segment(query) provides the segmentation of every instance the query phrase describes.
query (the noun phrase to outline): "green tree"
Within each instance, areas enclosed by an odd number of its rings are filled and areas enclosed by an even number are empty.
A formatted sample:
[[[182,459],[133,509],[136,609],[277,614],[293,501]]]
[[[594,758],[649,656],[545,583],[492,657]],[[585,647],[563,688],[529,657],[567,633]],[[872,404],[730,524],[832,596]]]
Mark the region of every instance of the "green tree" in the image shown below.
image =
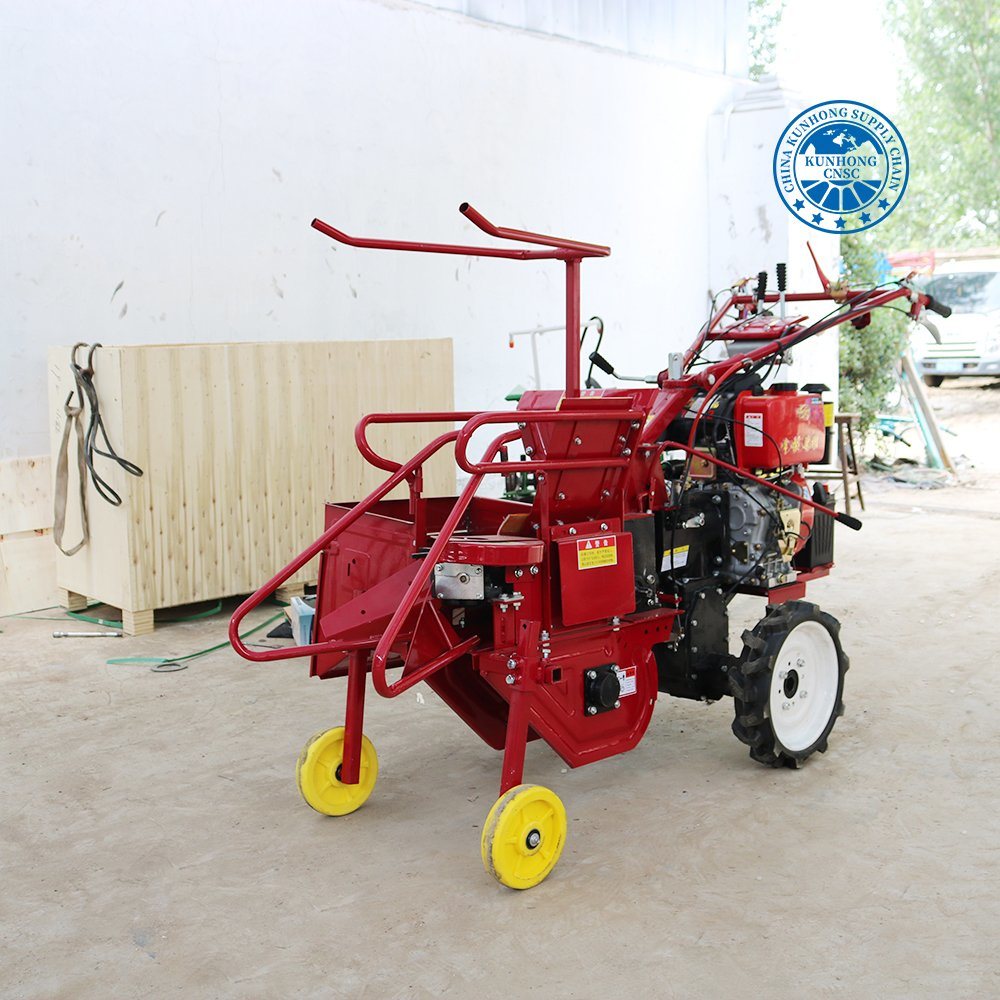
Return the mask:
[[[879,309],[872,312],[870,324],[859,331],[848,323],[840,327],[840,411],[859,413],[862,433],[866,432],[873,424],[895,382],[895,367],[906,345],[908,334],[908,319],[897,310]],[[841,243],[845,284],[855,288],[869,287],[878,282],[884,258],[871,234],[859,233],[842,236]]]
[[[769,72],[774,62],[776,34],[783,14],[785,0],[749,0],[748,11],[748,29],[751,65],[748,74],[751,80],[758,80],[765,74]]]
[[[890,0],[887,25],[899,37],[907,61],[900,78],[900,108],[895,118],[910,151],[910,181],[901,205],[878,231],[883,243],[897,248],[958,247],[1000,242],[1000,4],[995,0]]]

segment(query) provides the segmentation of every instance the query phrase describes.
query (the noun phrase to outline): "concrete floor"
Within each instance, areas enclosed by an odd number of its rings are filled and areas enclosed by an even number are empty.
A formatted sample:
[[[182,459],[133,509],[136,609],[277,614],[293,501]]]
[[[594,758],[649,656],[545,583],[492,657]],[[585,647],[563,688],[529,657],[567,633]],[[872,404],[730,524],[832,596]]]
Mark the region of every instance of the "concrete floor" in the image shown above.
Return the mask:
[[[862,533],[838,530],[838,570],[809,596],[844,621],[843,640],[851,658],[846,704],[827,753],[798,771],[773,772],[753,763],[729,731],[732,707],[661,699],[646,739],[631,754],[572,772],[546,747],[530,748],[526,778],[555,788],[567,806],[571,830],[563,858],[548,882],[524,894],[502,889],[484,874],[479,857],[480,827],[497,791],[499,759],[429,694],[370,701],[367,730],[378,749],[382,771],[373,797],[359,813],[343,819],[322,818],[300,802],[294,780],[294,760],[306,736],[341,721],[343,681],[310,682],[301,663],[250,666],[223,649],[172,675],[104,663],[109,656],[182,654],[221,640],[224,619],[163,627],[152,637],[130,640],[52,640],[56,621],[0,621],[0,720],[4,774],[0,790],[0,995],[7,997],[553,997],[1000,997],[1000,695],[1000,481],[987,475],[973,491],[874,490]],[[733,609],[755,619],[759,607],[749,600]]]

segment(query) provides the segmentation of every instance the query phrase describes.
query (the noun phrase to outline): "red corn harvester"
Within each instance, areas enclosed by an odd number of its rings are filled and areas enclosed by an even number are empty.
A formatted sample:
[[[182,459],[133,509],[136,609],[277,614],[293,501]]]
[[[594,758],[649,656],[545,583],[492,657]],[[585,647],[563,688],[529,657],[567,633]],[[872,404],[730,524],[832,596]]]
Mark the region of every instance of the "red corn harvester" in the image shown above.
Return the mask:
[[[823,487],[806,488],[805,466],[822,459],[830,443],[821,385],[763,384],[796,344],[846,321],[863,328],[873,310],[903,298],[915,320],[924,308],[951,311],[902,280],[866,290],[832,286],[816,263],[822,291],[786,294],[782,264],[776,293],[767,292],[765,271],[752,292],[745,281],[730,290],[686,353],[670,355],[668,368],[632,387],[580,389],[580,269],[583,258],[608,256],[609,247],[495,226],[466,203],[463,215],[490,236],[535,247],[469,246],[354,238],[316,219],[313,228],[342,243],[363,248],[564,262],[566,275],[565,389],[526,391],[513,412],[369,413],[356,426],[356,446],[367,461],[387,473],[384,483],[359,503],[329,503],[324,534],[236,610],[228,632],[235,651],[250,661],[310,656],[312,676],[347,677],[345,725],[315,735],[298,758],[297,781],[305,802],[324,815],[345,815],[363,805],[375,786],[379,761],[362,728],[366,685],[390,699],[424,681],[483,741],[503,753],[499,796],[484,824],[481,853],[486,870],[504,885],[523,890],[542,881],[553,870],[566,840],[566,810],[551,789],[522,783],[527,741],[541,737],[571,767],[591,763],[635,748],[649,724],[658,693],[709,701],[731,695],[735,705],[734,733],[762,765],[797,767],[826,743],[840,713],[847,662],[836,619],[803,600],[807,584],[833,567],[833,521],[858,529],[861,522],[831,509]],[[316,555],[320,561],[312,644],[275,650],[250,650],[238,636],[242,619]],[[366,438],[371,424],[439,422],[449,428],[403,462],[376,452]],[[421,467],[444,447],[469,479],[457,497],[424,497]],[[742,637],[742,653],[730,654],[727,607],[736,593],[760,595],[767,602],[765,616]],[[517,500],[476,496],[485,476],[526,474],[534,479],[534,492]],[[471,437],[483,427],[499,432],[479,458],[469,456]],[[820,319],[790,314],[804,302],[830,307]],[[701,355],[716,340],[725,359],[709,362]],[[595,353],[591,362],[612,375],[613,366]],[[409,499],[384,499],[403,483]]]

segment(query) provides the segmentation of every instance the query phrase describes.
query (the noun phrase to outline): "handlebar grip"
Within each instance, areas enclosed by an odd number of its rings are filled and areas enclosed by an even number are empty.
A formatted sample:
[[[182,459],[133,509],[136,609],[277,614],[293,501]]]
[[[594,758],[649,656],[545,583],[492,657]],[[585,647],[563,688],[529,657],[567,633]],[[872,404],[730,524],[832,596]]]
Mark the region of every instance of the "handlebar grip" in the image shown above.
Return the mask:
[[[596,350],[589,355],[589,360],[602,371],[609,375],[615,376],[615,368],[601,355]]]
[[[758,282],[755,296],[758,301],[763,300],[766,293],[768,275],[767,271],[762,271],[758,273]]]
[[[936,313],[944,318],[948,318],[952,313],[952,308],[935,299],[932,295],[926,295],[927,301],[926,308]]]
[[[856,518],[850,516],[842,512],[836,512],[836,520],[855,531],[862,529],[862,522]]]
[[[783,262],[782,262],[776,264],[777,286],[779,292],[783,292],[786,290],[787,265]]]

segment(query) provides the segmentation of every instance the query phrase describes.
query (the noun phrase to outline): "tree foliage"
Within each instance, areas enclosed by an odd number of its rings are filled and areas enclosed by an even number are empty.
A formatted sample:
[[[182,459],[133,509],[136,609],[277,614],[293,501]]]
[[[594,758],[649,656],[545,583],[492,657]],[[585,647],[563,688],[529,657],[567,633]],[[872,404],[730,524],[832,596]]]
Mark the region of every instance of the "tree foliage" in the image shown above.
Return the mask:
[[[775,40],[784,9],[785,0],[749,0],[748,15],[748,27],[751,65],[748,74],[751,80],[758,80],[771,70],[775,56]]]
[[[896,380],[896,367],[907,342],[909,321],[899,311],[879,309],[872,312],[870,324],[859,331],[848,323],[840,327],[840,411],[859,413],[862,433],[866,432],[874,422]],[[853,288],[869,287],[878,282],[885,267],[883,254],[878,250],[874,238],[865,232],[842,236],[841,245],[845,283]]]
[[[879,230],[884,239],[891,239],[897,248],[959,247],[1000,242],[1000,4],[995,0],[891,0],[888,16],[890,30],[899,37],[908,63],[901,70],[899,111],[895,118],[910,151],[910,181],[901,205]]]

